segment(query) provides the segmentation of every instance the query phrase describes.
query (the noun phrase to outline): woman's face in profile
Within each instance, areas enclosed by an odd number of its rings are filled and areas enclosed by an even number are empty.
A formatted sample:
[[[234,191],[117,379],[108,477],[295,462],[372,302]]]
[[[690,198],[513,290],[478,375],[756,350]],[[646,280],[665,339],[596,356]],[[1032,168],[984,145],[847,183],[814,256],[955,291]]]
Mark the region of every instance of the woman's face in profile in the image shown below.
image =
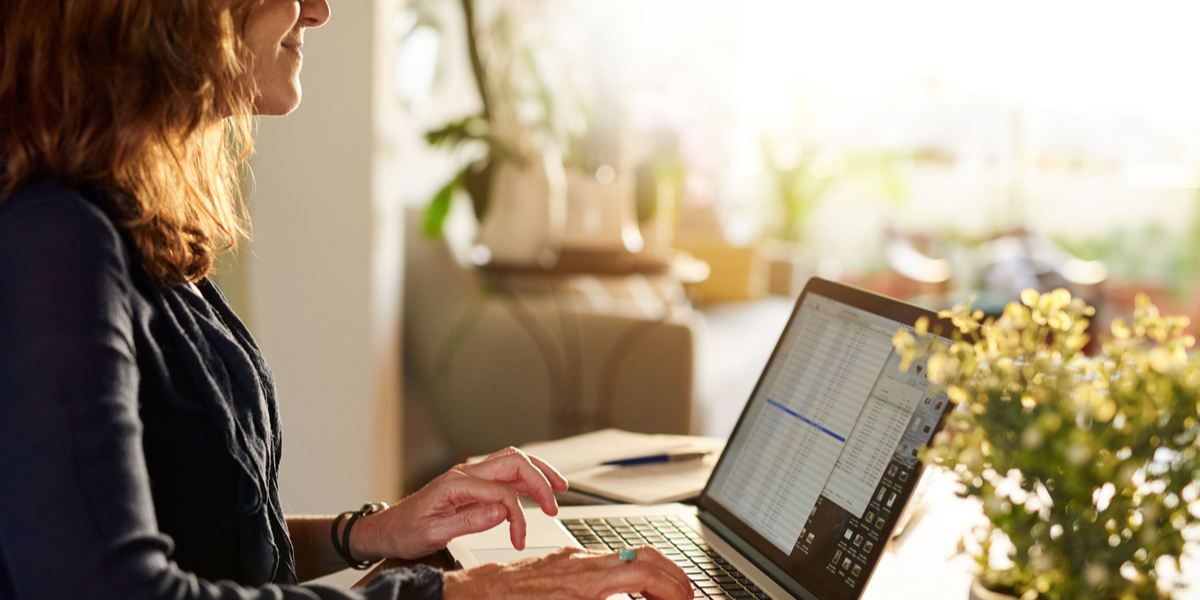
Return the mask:
[[[255,113],[262,115],[281,115],[289,113],[298,106],[301,96],[300,74],[302,59],[303,34],[306,28],[320,26],[329,19],[330,9],[326,0],[264,0],[251,9],[245,20],[245,42],[254,59],[250,73],[257,92],[254,104]]]

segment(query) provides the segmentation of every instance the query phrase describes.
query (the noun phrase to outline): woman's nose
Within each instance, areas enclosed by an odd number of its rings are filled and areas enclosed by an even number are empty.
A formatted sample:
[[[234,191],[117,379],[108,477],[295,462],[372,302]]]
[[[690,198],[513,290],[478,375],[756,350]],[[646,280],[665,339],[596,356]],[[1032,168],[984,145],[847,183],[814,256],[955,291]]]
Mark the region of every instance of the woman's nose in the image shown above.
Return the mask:
[[[326,23],[329,19],[331,15],[331,10],[327,0],[301,0],[300,6],[301,10],[300,17],[300,24],[306,27],[318,27]]]

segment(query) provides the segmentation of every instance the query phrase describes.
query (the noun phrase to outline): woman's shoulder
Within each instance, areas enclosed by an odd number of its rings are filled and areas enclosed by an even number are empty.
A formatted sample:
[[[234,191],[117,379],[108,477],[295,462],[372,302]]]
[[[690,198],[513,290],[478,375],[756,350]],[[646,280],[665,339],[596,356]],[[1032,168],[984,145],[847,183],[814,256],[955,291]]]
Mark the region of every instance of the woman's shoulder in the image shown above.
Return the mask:
[[[79,192],[53,180],[42,180],[21,189],[0,202],[0,252],[5,248],[21,250],[23,255],[35,255],[40,251],[85,252],[108,251],[123,252],[120,234],[108,215],[98,206]]]
[[[31,184],[0,200],[0,228],[18,226],[23,228],[40,226],[59,228],[64,227],[107,230],[115,235],[117,230],[104,211],[85,196],[55,180],[43,180]]]

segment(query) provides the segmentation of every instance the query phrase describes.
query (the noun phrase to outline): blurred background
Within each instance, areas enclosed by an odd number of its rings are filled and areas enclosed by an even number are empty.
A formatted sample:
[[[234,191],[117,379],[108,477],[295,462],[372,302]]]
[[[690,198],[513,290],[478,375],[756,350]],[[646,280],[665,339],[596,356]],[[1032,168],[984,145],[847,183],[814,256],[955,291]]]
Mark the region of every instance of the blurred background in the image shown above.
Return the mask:
[[[1164,310],[1200,318],[1200,149],[1199,6],[1185,1],[1034,1],[541,0],[334,0],[330,24],[306,35],[303,105],[287,119],[262,119],[248,192],[256,239],[227,262],[219,282],[261,342],[278,379],[288,435],[281,494],[290,511],[336,512],[370,497],[396,497],[470,454],[612,426],[636,431],[728,435],[806,280],[820,275],[939,309],[969,299],[993,313],[1025,289],[1067,287],[1097,307],[1096,337],[1144,291]]]

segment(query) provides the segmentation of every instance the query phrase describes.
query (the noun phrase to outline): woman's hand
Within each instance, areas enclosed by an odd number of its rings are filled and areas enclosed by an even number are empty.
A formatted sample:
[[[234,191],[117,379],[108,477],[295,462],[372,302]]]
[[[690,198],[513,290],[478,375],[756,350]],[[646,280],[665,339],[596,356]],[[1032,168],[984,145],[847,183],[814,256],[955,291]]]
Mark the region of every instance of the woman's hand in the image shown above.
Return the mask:
[[[622,562],[615,553],[599,553],[572,547],[562,549],[547,556],[500,564],[491,564],[445,574],[443,596],[444,600],[472,600],[483,598],[495,600],[603,600],[614,593],[639,593],[654,600],[686,600],[693,597],[690,581],[680,567],[652,547],[637,548],[637,559]]]
[[[524,549],[526,524],[517,494],[529,495],[547,515],[557,515],[558,508],[553,492],[568,490],[567,480],[544,461],[513,448],[508,448],[491,455],[479,463],[458,465],[398,504],[384,511],[358,519],[352,531],[351,554],[360,559],[390,557],[414,559],[444,548],[454,537],[487,530],[506,520],[510,522],[510,536],[515,549]]]

